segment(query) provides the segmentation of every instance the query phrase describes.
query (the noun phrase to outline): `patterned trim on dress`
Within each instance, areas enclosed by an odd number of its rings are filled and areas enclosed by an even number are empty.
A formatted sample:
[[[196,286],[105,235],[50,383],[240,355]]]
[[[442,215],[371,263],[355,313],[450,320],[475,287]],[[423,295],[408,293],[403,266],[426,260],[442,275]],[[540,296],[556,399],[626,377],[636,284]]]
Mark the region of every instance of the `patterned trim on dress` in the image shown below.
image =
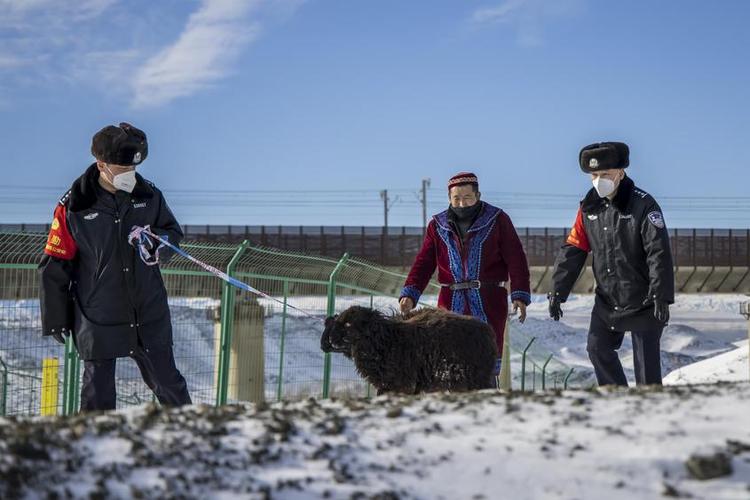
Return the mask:
[[[432,217],[436,223],[438,234],[448,250],[449,266],[455,283],[470,280],[478,279],[481,267],[481,256],[484,243],[494,228],[495,222],[502,210],[487,203],[481,202],[483,206],[479,216],[468,231],[477,233],[472,239],[467,261],[467,276],[464,276],[463,264],[460,253],[453,238],[454,232],[448,221],[448,209]],[[483,307],[483,302],[478,288],[468,290],[456,291],[452,294],[451,309],[455,313],[463,314],[468,300],[470,312],[475,317],[487,323],[487,317]]]
[[[467,280],[480,280],[481,261],[483,246],[495,226],[494,217],[489,225],[485,225],[481,231],[477,233],[471,241],[471,245],[468,256],[468,261],[467,265],[468,273]],[[469,295],[471,315],[487,323],[487,317],[483,307],[483,303],[479,289],[470,289]]]
[[[422,293],[416,286],[410,285],[406,285],[408,286],[403,287],[400,298],[408,297],[414,301],[415,307],[418,303]]]
[[[448,219],[448,210],[439,213],[432,217],[438,226],[440,228],[447,231],[452,231]]]
[[[531,302],[531,294],[527,292],[523,291],[515,291],[511,293],[511,301],[519,300],[520,301],[524,303],[528,306]]]
[[[449,260],[449,266],[453,279],[454,284],[464,281],[463,276],[463,265],[461,256],[456,244],[451,230],[438,224],[437,232],[447,249]],[[452,291],[451,311],[455,312],[459,314],[463,314],[465,310],[466,298],[466,294],[459,291]]]
[[[481,202],[484,206],[479,216],[468,231],[469,232],[476,232],[484,229],[488,225],[494,223],[495,219],[502,211],[502,210],[494,206],[484,202]]]

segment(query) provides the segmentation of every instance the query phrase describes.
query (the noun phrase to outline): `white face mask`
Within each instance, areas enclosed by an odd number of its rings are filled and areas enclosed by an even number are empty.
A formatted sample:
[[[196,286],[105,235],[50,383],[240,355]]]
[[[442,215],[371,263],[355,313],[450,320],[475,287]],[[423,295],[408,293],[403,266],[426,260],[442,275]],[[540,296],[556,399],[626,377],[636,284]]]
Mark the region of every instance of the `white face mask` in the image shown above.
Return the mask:
[[[599,196],[603,198],[608,196],[612,194],[615,190],[616,186],[615,182],[609,179],[601,177],[597,177],[592,181],[593,185]]]
[[[113,175],[111,171],[107,166],[107,170],[111,179],[112,185],[117,189],[131,194],[136,184],[136,179],[135,170],[129,171],[115,175]]]

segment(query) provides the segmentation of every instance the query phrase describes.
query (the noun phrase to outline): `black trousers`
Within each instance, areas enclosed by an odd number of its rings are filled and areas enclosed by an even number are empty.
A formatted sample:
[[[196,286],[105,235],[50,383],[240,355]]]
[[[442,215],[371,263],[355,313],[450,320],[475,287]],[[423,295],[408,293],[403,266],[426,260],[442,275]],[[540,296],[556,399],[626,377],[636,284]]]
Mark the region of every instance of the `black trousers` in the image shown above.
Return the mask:
[[[176,406],[191,404],[186,382],[184,378],[176,367],[172,347],[166,345],[162,348],[145,350],[141,346],[130,356],[136,363],[146,384],[153,392],[162,405]],[[106,410],[112,410],[116,408],[116,398],[115,377],[116,359],[84,361],[84,369],[81,393],[81,411]]]
[[[588,337],[587,350],[595,371],[599,386],[610,385],[629,386],[618,355],[617,350],[621,347],[625,332],[611,330],[594,315],[592,319]],[[637,385],[651,384],[662,385],[660,346],[660,340],[664,328],[657,328],[650,330],[631,331],[633,350],[634,368]]]

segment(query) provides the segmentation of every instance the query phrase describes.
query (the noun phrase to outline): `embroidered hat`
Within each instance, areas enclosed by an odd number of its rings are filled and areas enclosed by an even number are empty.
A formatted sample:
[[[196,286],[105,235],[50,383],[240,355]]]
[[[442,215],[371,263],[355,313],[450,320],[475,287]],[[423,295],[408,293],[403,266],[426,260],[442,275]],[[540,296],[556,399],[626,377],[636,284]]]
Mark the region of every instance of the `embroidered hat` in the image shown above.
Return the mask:
[[[469,172],[460,172],[449,179],[448,184],[448,190],[456,186],[464,185],[469,184],[474,184],[478,186],[478,180],[477,176],[473,173]]]

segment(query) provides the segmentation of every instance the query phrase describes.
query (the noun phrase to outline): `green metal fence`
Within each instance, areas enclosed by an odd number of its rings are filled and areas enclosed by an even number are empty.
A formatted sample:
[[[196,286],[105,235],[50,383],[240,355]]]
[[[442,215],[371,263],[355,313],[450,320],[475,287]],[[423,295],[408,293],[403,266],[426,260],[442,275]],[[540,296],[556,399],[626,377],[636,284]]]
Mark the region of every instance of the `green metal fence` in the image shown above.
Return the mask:
[[[180,256],[175,256],[161,271],[168,291],[177,366],[186,378],[194,403],[221,404],[239,401],[277,400],[316,397],[370,395],[371,389],[357,374],[351,362],[339,354],[324,354],[318,346],[324,318],[356,304],[383,309],[395,308],[405,276],[344,255],[341,260],[242,245],[185,242],[182,246],[191,255],[265,292],[276,300],[261,298],[232,287]],[[70,340],[65,347],[41,336],[37,267],[47,235],[39,234],[0,234],[0,415],[34,415],[40,413],[41,367],[43,358],[56,357],[60,362],[57,414],[72,414],[78,410],[82,365]],[[126,357],[118,360],[116,379],[119,407],[154,400],[151,391],[146,387],[134,362]],[[531,370],[539,370],[539,388],[535,381],[523,389],[540,388],[547,383],[560,387],[567,367],[555,366],[549,359],[543,370],[538,361],[541,356],[528,354],[523,358]],[[426,305],[434,305],[439,287],[431,283],[425,293]],[[515,367],[521,351],[513,344]]]

